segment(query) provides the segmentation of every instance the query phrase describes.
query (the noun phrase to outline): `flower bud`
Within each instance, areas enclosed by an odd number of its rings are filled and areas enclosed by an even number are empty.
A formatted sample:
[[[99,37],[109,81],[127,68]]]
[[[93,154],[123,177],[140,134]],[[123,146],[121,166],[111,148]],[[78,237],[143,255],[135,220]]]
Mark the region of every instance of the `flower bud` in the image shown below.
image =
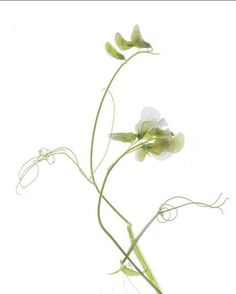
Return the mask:
[[[125,40],[120,33],[116,33],[115,37],[115,41],[118,47],[122,50],[127,50],[133,47],[133,46],[132,42]]]
[[[117,59],[121,60],[125,60],[125,57],[120,53],[108,42],[107,43],[106,41],[105,48],[108,54]]]
[[[151,47],[150,43],[148,43],[143,39],[138,25],[134,25],[136,26],[134,27],[131,35],[131,41],[133,45],[134,46],[138,48],[149,48]]]

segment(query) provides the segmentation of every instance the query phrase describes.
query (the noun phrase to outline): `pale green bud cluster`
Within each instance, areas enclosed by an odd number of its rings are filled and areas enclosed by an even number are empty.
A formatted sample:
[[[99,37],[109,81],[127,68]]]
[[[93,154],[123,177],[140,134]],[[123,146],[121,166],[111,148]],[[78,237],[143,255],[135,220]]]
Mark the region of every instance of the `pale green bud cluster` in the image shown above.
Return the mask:
[[[145,41],[144,40],[142,36],[138,25],[135,25],[134,27],[129,41],[127,40],[118,32],[115,35],[115,42],[118,48],[125,51],[134,47],[141,49],[142,48],[151,48],[151,44]],[[111,43],[107,42],[106,41],[105,48],[108,54],[114,58],[121,60],[125,60],[125,56],[118,51]]]

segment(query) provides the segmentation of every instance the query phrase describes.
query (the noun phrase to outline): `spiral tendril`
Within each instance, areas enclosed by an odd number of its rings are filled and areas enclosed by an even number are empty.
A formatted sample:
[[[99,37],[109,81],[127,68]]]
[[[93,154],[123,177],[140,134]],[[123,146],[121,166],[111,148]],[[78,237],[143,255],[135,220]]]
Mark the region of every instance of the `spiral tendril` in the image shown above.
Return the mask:
[[[226,198],[221,201],[222,196],[222,192],[213,203],[207,204],[208,203],[198,202],[194,201],[187,197],[179,196],[174,196],[165,201],[160,207],[156,218],[158,222],[163,223],[169,222],[170,221],[174,221],[177,217],[179,212],[179,208],[190,205],[196,205],[196,206],[209,208],[218,209],[223,213],[223,211],[222,207],[229,198]],[[172,204],[169,203],[174,201],[175,200],[181,200],[185,201],[185,202],[176,206]]]
[[[77,158],[74,152],[70,149],[66,147],[60,147],[55,149],[51,150],[45,148],[41,148],[38,152],[39,155],[32,158],[25,162],[21,167],[18,174],[18,182],[16,188],[16,192],[18,195],[20,194],[19,189],[20,188],[24,189],[34,183],[37,178],[38,178],[40,170],[39,165],[40,162],[45,161],[50,165],[54,164],[55,162],[55,156],[58,155],[64,155],[68,157],[78,168],[81,174],[90,182],[92,181],[86,176],[86,175],[80,166]],[[29,178],[27,181],[26,178],[27,175]],[[25,181],[26,179],[26,183],[24,183],[24,179]]]

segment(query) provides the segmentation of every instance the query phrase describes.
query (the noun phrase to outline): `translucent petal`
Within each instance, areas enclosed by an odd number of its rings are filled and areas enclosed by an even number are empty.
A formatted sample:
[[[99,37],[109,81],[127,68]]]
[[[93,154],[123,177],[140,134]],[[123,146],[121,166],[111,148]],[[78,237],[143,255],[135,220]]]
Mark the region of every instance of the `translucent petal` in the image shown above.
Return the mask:
[[[167,127],[168,124],[166,120],[162,118],[163,119],[161,119],[157,122],[156,127],[163,128]]]
[[[183,148],[184,144],[184,135],[182,133],[178,133],[178,134],[172,137],[171,143],[168,149],[169,152],[176,153],[178,152]]]
[[[148,121],[152,120],[159,121],[161,117],[159,111],[158,112],[155,108],[151,107],[146,107],[142,110],[141,115],[141,121]]]
[[[139,135],[144,135],[146,132],[151,131],[151,130],[154,126],[155,128],[156,122],[155,120],[151,120],[149,121],[142,121],[138,126],[138,131]]]
[[[167,138],[159,139],[157,139],[154,143],[148,144],[147,148],[148,152],[156,155],[160,155],[162,153],[167,151],[169,146],[170,146],[170,140],[167,136]]]
[[[147,152],[147,151],[141,148],[139,150],[138,148],[135,152],[135,157],[137,161],[143,161],[145,159]]]
[[[165,160],[171,156],[173,154],[169,152],[164,152],[159,155],[151,154],[150,152],[151,157],[155,158],[157,160]]]

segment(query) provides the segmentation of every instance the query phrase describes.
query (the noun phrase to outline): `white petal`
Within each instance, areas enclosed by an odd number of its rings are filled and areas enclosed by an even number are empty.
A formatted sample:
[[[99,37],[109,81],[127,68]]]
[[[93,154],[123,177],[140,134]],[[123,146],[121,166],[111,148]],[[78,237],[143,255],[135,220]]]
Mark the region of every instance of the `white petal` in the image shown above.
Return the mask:
[[[135,157],[137,161],[143,161],[144,160],[147,153],[146,151],[141,148],[139,150],[138,148],[135,152]]]
[[[161,117],[160,118],[160,114],[155,108],[151,107],[146,107],[142,110],[141,115],[141,120],[144,121],[153,121],[151,120],[159,121]]]
[[[176,153],[180,151],[183,147],[184,143],[184,135],[181,133],[179,133],[173,137],[170,145],[168,149],[169,152]]]
[[[156,127],[163,128],[168,126],[166,125],[168,125],[166,120],[162,118],[162,119],[157,122]]]
[[[159,155],[151,154],[150,152],[150,155],[154,158],[158,160],[165,160],[171,156],[173,154],[169,152],[164,152]]]

